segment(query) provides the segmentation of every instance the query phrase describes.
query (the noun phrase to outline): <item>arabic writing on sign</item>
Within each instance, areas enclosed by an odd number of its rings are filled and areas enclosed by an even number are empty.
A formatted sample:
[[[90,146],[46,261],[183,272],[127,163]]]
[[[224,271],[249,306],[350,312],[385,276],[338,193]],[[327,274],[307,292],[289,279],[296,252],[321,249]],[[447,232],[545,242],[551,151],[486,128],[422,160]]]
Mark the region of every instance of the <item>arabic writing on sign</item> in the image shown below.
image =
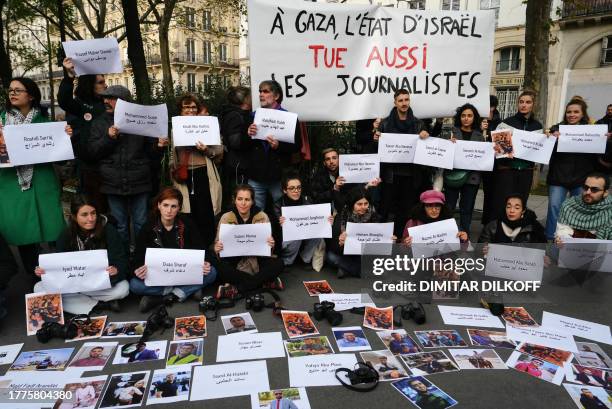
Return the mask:
[[[210,128],[209,124],[186,124],[182,126],[185,134],[202,134],[210,132]]]
[[[336,369],[342,367],[341,363],[332,362],[330,363],[305,364],[305,366],[308,370],[309,375],[310,374],[315,373],[324,373],[331,372],[331,371],[335,372]]]
[[[463,148],[462,151],[463,152],[465,157],[468,158],[480,159],[484,157],[485,153],[485,151],[480,149],[469,149]]]
[[[493,260],[498,263],[500,263],[500,268],[515,271],[528,271],[528,267],[536,267],[536,263],[534,262],[525,261],[512,259],[503,259],[498,257],[494,257]]]
[[[25,144],[25,149],[34,149],[38,148],[43,149],[52,146],[56,146],[52,135],[36,135],[38,136],[23,137]]]
[[[243,244],[254,243],[256,238],[257,238],[257,235],[251,234],[235,234],[234,237],[237,243]]]
[[[217,375],[213,374],[212,377],[216,384],[245,381],[246,380],[245,376],[249,374],[247,370],[243,372],[231,372]]]
[[[437,156],[442,157],[446,154],[447,150],[445,148],[437,146],[425,146],[427,156]]]
[[[174,273],[185,272],[187,268],[187,263],[171,262],[162,262],[162,271],[165,273]]]
[[[238,342],[239,349],[242,350],[254,349],[263,347],[263,341],[255,340],[251,341],[245,342]]]

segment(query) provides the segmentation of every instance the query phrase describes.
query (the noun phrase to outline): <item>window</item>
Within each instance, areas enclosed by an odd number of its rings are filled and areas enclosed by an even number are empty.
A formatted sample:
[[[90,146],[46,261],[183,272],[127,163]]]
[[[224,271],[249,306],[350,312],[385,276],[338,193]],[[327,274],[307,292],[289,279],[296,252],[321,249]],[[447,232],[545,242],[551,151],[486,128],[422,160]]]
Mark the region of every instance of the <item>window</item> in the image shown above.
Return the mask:
[[[497,62],[497,72],[515,72],[520,70],[520,65],[521,61],[519,57],[520,55],[520,47],[508,47],[500,50],[500,58]]]
[[[196,26],[195,17],[195,9],[194,9],[190,7],[186,7],[185,10],[185,18],[186,26],[189,27],[194,27]]]
[[[497,88],[496,93],[499,101],[498,108],[501,118],[507,118],[515,114],[517,109],[517,102],[519,93],[518,88]]]
[[[612,64],[612,36],[607,36],[609,37],[604,37],[602,43],[602,54],[601,61],[602,65],[607,65]]]
[[[203,13],[203,30],[211,30],[212,24],[212,19],[211,12],[208,10],[204,10]]]
[[[495,17],[496,25],[497,25],[499,14],[500,4],[500,0],[480,0],[480,9],[483,10],[495,10]]]
[[[219,61],[222,62],[227,62],[227,45],[222,43],[222,44],[219,45]]]
[[[211,87],[212,83],[212,79],[211,75],[205,74],[204,77],[204,87],[208,89],[209,88]]]
[[[442,10],[455,10],[455,11],[459,10],[460,2],[460,0],[442,0]]]
[[[186,61],[189,62],[194,62],[196,61],[195,50],[195,41],[192,39],[188,39],[186,42]]]
[[[408,0],[408,7],[409,9],[418,10],[425,10],[425,0]]]
[[[207,64],[211,64],[212,62],[212,46],[211,42],[207,41],[206,40],[203,44],[203,55],[204,63]]]
[[[190,92],[195,92],[196,90],[196,74],[194,73],[188,73],[187,76],[187,91]]]

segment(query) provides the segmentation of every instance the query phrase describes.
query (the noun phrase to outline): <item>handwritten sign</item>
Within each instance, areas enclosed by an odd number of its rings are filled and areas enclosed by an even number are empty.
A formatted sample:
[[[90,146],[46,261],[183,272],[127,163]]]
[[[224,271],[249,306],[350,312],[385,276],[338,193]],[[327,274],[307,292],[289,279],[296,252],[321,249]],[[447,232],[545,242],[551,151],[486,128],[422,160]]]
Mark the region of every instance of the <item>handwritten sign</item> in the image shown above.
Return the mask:
[[[121,61],[121,56],[117,40],[116,38],[102,38],[94,39],[62,42],[63,47],[67,57],[72,59],[75,67],[75,72],[77,76],[88,74],[99,74],[122,73],[123,69]]]
[[[270,135],[281,142],[291,143],[295,143],[295,130],[297,122],[297,114],[295,113],[274,109],[258,108],[255,113],[254,124],[257,125],[257,133],[253,138],[265,140]]]
[[[567,332],[563,332],[551,327],[516,327],[511,325],[507,325],[506,328],[508,338],[518,342],[523,342],[560,349],[573,352],[578,352],[573,336]]]
[[[612,338],[609,326],[597,323],[566,316],[556,314],[545,311],[544,310],[542,318],[542,326],[552,328],[557,328],[562,331],[580,337],[612,345]]]
[[[489,244],[486,265],[485,275],[519,281],[541,281],[543,274],[545,250],[534,249],[516,246],[493,244]]]
[[[45,274],[40,277],[47,292],[52,293],[74,293],[103,290],[111,287],[109,275],[106,270],[108,266],[107,250],[92,250],[90,251],[82,251],[58,253],[43,254],[39,256],[39,266],[45,270]]]
[[[118,99],[116,105],[114,113],[114,125],[123,133],[147,136],[157,138],[165,138],[168,134],[168,113],[166,104],[162,104],[151,106],[140,105],[128,102]]]
[[[219,121],[217,117],[211,116],[176,116],[172,117],[173,141],[174,146],[195,146],[198,141],[206,145],[221,145]]]
[[[453,165],[455,149],[455,144],[448,140],[440,138],[431,137],[424,139],[419,139],[415,150],[414,163],[434,167],[448,169],[452,169]]]
[[[252,95],[258,95],[258,86],[261,81],[274,78],[282,85],[285,93],[283,104],[287,109],[300,113],[300,117],[307,121],[346,121],[387,116],[395,89],[406,88],[411,94],[411,104],[417,117],[424,118],[452,116],[458,106],[470,101],[483,116],[489,109],[489,88],[495,25],[495,14],[490,11],[422,11],[371,5],[330,4],[325,2],[314,3],[297,0],[287,0],[280,3],[274,0],[249,0],[248,5]]]
[[[286,218],[282,227],[283,241],[302,240],[314,238],[332,238],[332,227],[328,219],[331,214],[331,204],[326,203],[324,204],[298,206],[292,206],[282,207],[282,216]]]
[[[391,250],[391,243],[393,243],[393,222],[385,223],[354,223],[348,222],[346,226],[346,239],[344,245],[344,255],[358,254],[389,254]],[[380,244],[376,246],[369,246],[365,253],[362,244]],[[381,246],[381,244],[389,244],[389,246]]]
[[[381,133],[378,143],[378,154],[380,158],[380,162],[389,163],[413,163],[414,159],[417,141],[419,140],[419,136],[415,134],[403,134]]]
[[[339,176],[345,177],[345,183],[367,183],[380,176],[380,157],[376,154],[351,154],[349,155],[339,155]]]
[[[271,236],[271,223],[259,223],[254,224],[235,225],[231,224],[220,224],[219,239],[223,244],[223,249],[220,254],[220,257],[249,256],[271,256],[271,249],[266,240]]]
[[[561,268],[586,270],[591,271],[612,272],[612,241],[608,240],[588,239],[565,237],[563,239],[564,244],[559,253],[558,263]]]
[[[229,364],[198,366],[194,368],[190,400],[192,401],[232,397],[246,395],[261,391],[266,391],[270,389],[266,361],[254,361]]]
[[[202,284],[203,276],[202,268],[203,269],[205,254],[205,250],[172,249],[160,248],[147,248],[145,255],[145,264],[147,267],[147,273],[144,281],[146,286],[162,286],[193,285]]]
[[[282,339],[282,335],[279,331],[269,333],[242,333],[220,336],[218,337],[217,354],[217,362],[236,361],[285,357],[285,352]]]
[[[514,157],[548,165],[552,153],[556,142],[554,137],[548,137],[541,133],[523,131],[518,129],[514,129],[513,132],[512,140],[514,152]]]
[[[3,132],[7,151],[10,158],[10,164],[14,166],[53,162],[74,159],[74,155],[71,143],[70,138],[65,132],[66,122],[51,122],[49,123],[28,124],[20,125],[7,125],[3,127]]]
[[[455,219],[449,219],[409,228],[408,233],[412,238],[412,249],[413,257],[429,257],[446,253],[459,249],[458,227]]]
[[[599,153],[605,153],[606,149],[607,135],[608,129],[607,125],[560,125],[559,130],[560,134],[558,139],[557,152]]]
[[[446,325],[451,325],[472,326],[481,327],[504,328],[504,326],[499,319],[491,313],[489,309],[479,308],[448,306],[438,305],[439,310],[443,320]]]
[[[341,368],[354,368],[357,360],[354,354],[333,354],[331,355],[316,355],[292,358],[288,358],[289,364],[289,370],[290,386],[295,387],[323,386],[340,385],[339,381],[335,378],[335,370]]]
[[[495,154],[493,144],[489,142],[483,142],[460,140],[456,140],[453,163],[453,169],[473,170],[478,171],[493,171]]]

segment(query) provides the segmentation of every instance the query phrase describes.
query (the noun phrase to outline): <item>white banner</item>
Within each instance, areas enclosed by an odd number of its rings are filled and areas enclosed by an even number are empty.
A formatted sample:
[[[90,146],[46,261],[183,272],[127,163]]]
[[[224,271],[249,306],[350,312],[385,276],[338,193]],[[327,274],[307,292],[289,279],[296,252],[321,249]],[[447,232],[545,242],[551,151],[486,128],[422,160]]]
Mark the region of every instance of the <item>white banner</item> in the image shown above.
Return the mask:
[[[344,245],[344,255],[355,255],[365,254],[361,244],[378,244],[378,246],[371,246],[373,253],[366,249],[367,254],[387,254],[386,246],[380,246],[380,244],[391,243],[393,243],[392,237],[393,235],[393,222],[385,223],[354,223],[348,222],[346,226],[346,239]],[[388,252],[391,252],[391,246],[388,246]]]
[[[587,239],[563,237],[563,245],[559,251],[558,265],[562,268],[586,270],[591,271],[612,272],[612,240]]]
[[[541,281],[543,273],[545,251],[543,250],[509,245],[489,244],[488,249],[485,274],[487,276],[503,278],[511,280],[524,281]]]
[[[367,183],[374,179],[379,177],[380,171],[380,157],[376,154],[351,154],[347,155],[339,155],[339,176],[345,177],[345,183]]]
[[[563,152],[598,153],[605,153],[606,147],[608,127],[603,125],[560,125],[559,130],[560,134],[558,141],[557,152]]]
[[[220,254],[220,257],[249,256],[271,256],[271,249],[266,240],[271,236],[271,223],[258,223],[253,224],[236,225],[232,224],[220,224],[219,239],[223,244],[223,249]]]
[[[328,219],[331,215],[331,204],[326,203],[322,204],[297,206],[290,206],[282,207],[282,216],[286,218],[282,227],[283,241],[302,240],[314,238],[332,238],[332,226]]]
[[[277,141],[295,144],[295,131],[298,114],[274,109],[258,108],[255,113],[254,124],[257,125],[257,133],[254,137],[254,139],[259,139],[266,140],[267,136],[272,135]]]
[[[128,102],[118,99],[116,105],[114,113],[114,125],[123,133],[147,136],[157,138],[165,138],[168,134],[168,113],[166,104],[162,104],[150,106],[141,105]]]
[[[381,133],[378,143],[378,154],[381,162],[388,163],[413,163],[417,143],[419,139],[419,135],[415,134],[403,134]]]
[[[414,163],[434,167],[449,169],[453,168],[455,149],[455,143],[445,139],[433,137],[429,137],[425,139],[420,139],[417,143],[414,159]]]
[[[67,41],[62,43],[67,58],[71,58],[74,64],[76,76],[88,74],[99,74],[122,73],[123,69],[121,61],[121,56],[117,40],[116,38],[101,38],[97,39],[93,39],[74,41]]]
[[[43,254],[39,255],[39,266],[45,270],[45,274],[41,275],[41,280],[47,293],[74,293],[96,291],[111,288],[109,273],[105,270],[109,267],[107,255],[107,250],[92,250],[90,251],[83,251]]]
[[[387,116],[392,106],[394,90],[402,88],[409,90],[415,115],[422,118],[452,116],[457,106],[469,102],[475,105],[482,116],[489,113],[489,89],[496,15],[491,11],[424,11],[369,5],[314,3],[297,0],[248,0],[248,8],[252,95],[258,95],[258,86],[262,80],[276,79],[282,85],[285,95],[282,106],[299,114],[304,121],[345,121]],[[254,98],[254,106],[259,102]]]
[[[146,286],[162,286],[193,285],[202,284],[203,280],[203,267],[205,256],[205,250],[174,249],[166,248],[147,248],[145,255],[145,264],[147,267],[147,273],[144,282]]]
[[[494,166],[495,154],[493,144],[490,142],[483,142],[460,140],[456,140],[453,164],[454,169],[472,170],[479,171],[492,171]]]
[[[17,125],[5,125],[2,130],[11,165],[14,166],[53,162],[74,159],[74,155],[71,143],[70,138],[65,132],[66,122],[51,122],[44,123]]]
[[[512,141],[514,153],[514,157],[542,164],[548,165],[556,141],[554,137],[547,137],[545,134],[514,129],[513,132]]]
[[[174,146],[195,146],[197,141],[207,145],[221,145],[219,121],[217,117],[211,116],[176,116],[172,118],[172,134]]]

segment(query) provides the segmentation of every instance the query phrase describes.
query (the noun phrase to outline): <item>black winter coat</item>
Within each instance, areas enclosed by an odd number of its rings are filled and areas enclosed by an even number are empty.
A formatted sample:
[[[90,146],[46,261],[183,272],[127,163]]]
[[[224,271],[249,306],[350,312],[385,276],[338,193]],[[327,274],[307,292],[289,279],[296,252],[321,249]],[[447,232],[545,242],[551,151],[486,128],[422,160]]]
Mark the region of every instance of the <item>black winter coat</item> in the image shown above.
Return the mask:
[[[514,115],[505,119],[497,126],[498,130],[510,127],[517,129],[531,132],[544,129],[543,128],[542,124],[531,116],[527,117],[518,112]],[[534,169],[534,164],[533,162],[517,158],[501,158],[495,160],[496,167],[500,167],[516,169]]]
[[[0,234],[0,291],[4,290],[7,286],[12,277],[18,272],[18,268],[17,264],[8,244],[4,238]]]
[[[597,164],[598,154],[566,152],[557,152],[558,143],[556,141],[549,163],[549,168],[547,178],[547,185],[562,186],[569,189],[575,188],[582,185],[587,175],[595,170]],[[551,133],[559,131],[559,125],[564,125],[561,123],[550,128]],[[584,124],[588,124],[585,120]]]
[[[332,203],[334,209],[339,210],[343,209],[344,202],[343,198],[347,195],[348,191],[356,184],[344,184],[339,191],[334,190],[334,183],[330,177],[329,172],[323,165],[316,172],[313,177],[310,185],[313,202],[318,204],[323,203]]]
[[[226,150],[224,157],[223,164],[224,169],[232,176],[246,174],[249,166],[249,152],[251,143],[251,139],[247,133],[248,128],[252,121],[250,111],[245,111],[234,105],[227,104],[223,105],[220,117],[220,130]]]

